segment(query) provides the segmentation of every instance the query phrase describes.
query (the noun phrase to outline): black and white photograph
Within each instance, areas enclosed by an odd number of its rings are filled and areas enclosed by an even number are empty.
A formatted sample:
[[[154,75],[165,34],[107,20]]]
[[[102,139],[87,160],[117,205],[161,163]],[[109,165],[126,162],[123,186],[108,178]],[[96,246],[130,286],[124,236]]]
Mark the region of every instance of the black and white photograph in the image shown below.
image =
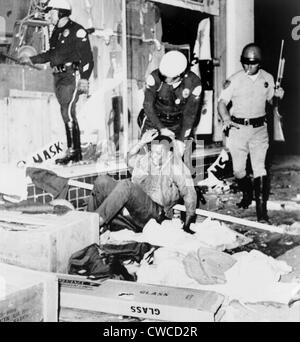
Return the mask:
[[[0,322],[95,323],[96,337],[118,337],[132,340],[145,337],[201,337],[201,323],[272,322],[300,322],[300,2],[296,0],[0,0]]]

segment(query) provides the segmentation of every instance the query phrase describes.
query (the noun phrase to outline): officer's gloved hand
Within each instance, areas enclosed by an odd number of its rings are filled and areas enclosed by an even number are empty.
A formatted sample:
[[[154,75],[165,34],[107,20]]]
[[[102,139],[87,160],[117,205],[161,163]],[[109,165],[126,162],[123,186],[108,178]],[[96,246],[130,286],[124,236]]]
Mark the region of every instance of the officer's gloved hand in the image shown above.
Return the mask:
[[[33,65],[33,64],[29,56],[23,56],[19,58],[19,63],[22,64],[26,64]]]
[[[281,100],[284,96],[285,92],[282,87],[278,87],[280,88],[276,88],[275,91],[274,96],[279,98]]]
[[[185,150],[185,143],[179,140],[175,140],[176,149],[181,157],[183,157]]]
[[[161,135],[169,137],[172,139],[176,138],[175,137],[175,136],[174,132],[173,132],[167,128],[162,128],[160,131]]]
[[[80,79],[78,83],[78,90],[79,94],[88,94],[89,92],[89,81],[85,79]]]

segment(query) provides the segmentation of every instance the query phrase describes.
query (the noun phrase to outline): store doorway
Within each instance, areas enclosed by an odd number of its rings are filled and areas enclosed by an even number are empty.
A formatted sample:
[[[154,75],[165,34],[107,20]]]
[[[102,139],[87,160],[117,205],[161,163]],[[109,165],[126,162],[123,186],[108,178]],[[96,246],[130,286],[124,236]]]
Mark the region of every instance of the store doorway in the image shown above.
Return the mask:
[[[199,23],[204,19],[212,17],[210,15],[196,11],[159,3],[157,5],[160,11],[162,22],[162,29],[163,33],[162,38],[162,43],[164,44],[166,52],[173,49],[177,49],[183,52],[191,63],[200,62],[196,59],[195,61],[194,48],[197,37],[197,34]],[[212,60],[208,61],[201,61],[199,64],[202,81],[205,90],[213,90],[213,71]],[[210,37],[211,51],[213,51],[213,31],[211,28],[210,33]]]
[[[199,140],[204,140],[206,144],[211,142],[213,134],[214,100],[214,68],[213,64],[214,40],[214,24],[213,16],[208,14],[183,8],[167,5],[159,3],[158,6],[162,21],[162,41],[166,51],[173,49],[177,49],[183,52],[187,57],[191,66],[194,65],[191,69],[201,77],[203,89],[202,96],[202,102],[191,134]],[[204,29],[202,25],[205,21],[209,25]],[[200,34],[198,34],[199,25],[201,22],[201,27]],[[199,46],[202,49],[201,56],[199,56],[200,51]],[[198,43],[195,50],[196,40]]]

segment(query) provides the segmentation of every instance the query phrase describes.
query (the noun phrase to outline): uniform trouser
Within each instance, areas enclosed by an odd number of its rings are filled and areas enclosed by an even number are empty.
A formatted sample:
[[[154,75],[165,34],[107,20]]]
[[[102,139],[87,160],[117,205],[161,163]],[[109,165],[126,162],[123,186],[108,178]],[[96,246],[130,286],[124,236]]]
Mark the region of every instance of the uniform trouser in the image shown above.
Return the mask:
[[[65,72],[54,74],[54,87],[56,96],[59,103],[62,117],[65,124],[72,122],[77,122],[76,115],[76,104],[79,98],[79,96],[76,85],[76,76],[75,71],[70,69]]]
[[[92,212],[97,212],[104,220],[106,224],[110,222],[124,207],[128,210],[130,216],[134,219],[136,224],[142,228],[152,218],[156,219],[158,222],[162,220],[163,212],[162,207],[152,200],[150,196],[148,196],[138,184],[133,183],[129,180],[125,180],[117,181],[110,177],[104,175],[97,178],[95,182],[93,191],[89,199],[87,211]]]
[[[261,177],[267,175],[265,164],[266,156],[268,149],[269,145],[269,141],[267,128],[267,124],[262,125],[264,126],[254,128],[252,125],[247,126],[243,125],[238,125],[240,129],[233,127],[230,130],[227,145],[230,151],[232,157],[234,174],[236,178],[241,179],[246,176],[246,165],[248,154],[250,154],[250,158],[253,171],[254,175],[254,178]]]

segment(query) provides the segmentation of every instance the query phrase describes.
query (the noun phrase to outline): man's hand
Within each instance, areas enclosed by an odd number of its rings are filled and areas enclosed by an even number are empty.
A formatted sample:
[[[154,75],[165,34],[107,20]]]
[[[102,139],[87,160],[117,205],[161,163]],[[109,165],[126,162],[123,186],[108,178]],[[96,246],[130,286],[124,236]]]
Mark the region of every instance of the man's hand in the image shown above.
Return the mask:
[[[238,129],[240,128],[237,123],[232,122],[230,118],[223,121],[223,127],[222,129],[226,136],[228,137],[230,129],[233,127],[234,127]]]
[[[24,64],[25,66],[25,64],[29,65],[33,65],[33,64],[29,56],[22,56],[19,60],[20,64]]]
[[[280,88],[275,88],[275,91],[274,96],[280,99],[281,101],[284,96],[285,92],[282,87],[278,87]]]
[[[183,230],[187,233],[191,234],[195,234],[195,232],[190,229],[190,225],[193,223],[195,223],[196,217],[196,215],[191,215],[193,216],[187,215],[185,219],[184,225],[183,226]]]
[[[159,134],[159,132],[155,129],[150,129],[152,130],[147,130],[143,135],[141,138],[141,143],[143,144],[147,144],[154,140]]]
[[[174,132],[173,132],[167,128],[164,128],[160,130],[161,135],[169,137],[172,139],[176,138],[175,137],[175,136]]]
[[[78,90],[79,94],[88,94],[89,92],[89,81],[85,79],[80,79],[78,83]]]
[[[179,140],[175,140],[175,143],[176,149],[181,157],[183,157],[185,150],[185,143]]]

